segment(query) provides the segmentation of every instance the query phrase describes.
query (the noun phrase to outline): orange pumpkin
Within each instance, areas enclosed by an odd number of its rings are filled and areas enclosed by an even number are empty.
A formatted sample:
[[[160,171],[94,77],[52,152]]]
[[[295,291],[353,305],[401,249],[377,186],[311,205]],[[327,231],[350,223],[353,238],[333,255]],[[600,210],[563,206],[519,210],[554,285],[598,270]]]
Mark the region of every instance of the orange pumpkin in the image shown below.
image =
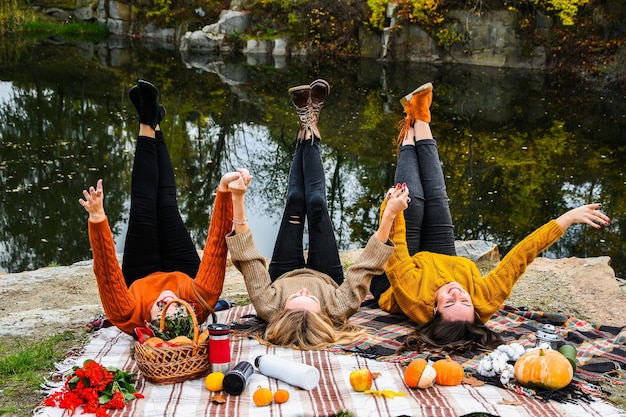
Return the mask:
[[[555,390],[562,389],[570,383],[573,377],[573,369],[569,361],[564,355],[557,351],[549,349],[538,349],[526,353],[517,360],[514,366],[514,372],[517,382],[524,386],[536,387],[547,390]]]
[[[290,396],[289,391],[288,391],[284,389],[278,389],[274,394],[274,402],[278,403],[279,404],[284,403],[288,401]]]
[[[268,388],[260,387],[253,393],[253,402],[258,406],[266,406],[270,404],[273,400],[273,392]]]
[[[432,366],[423,358],[416,358],[407,367],[404,373],[404,381],[409,388],[418,388],[425,389],[433,386],[436,376],[436,372]]]
[[[455,386],[460,384],[464,378],[464,368],[460,364],[453,360],[447,355],[446,358],[434,362],[433,366],[436,371],[436,377],[435,381],[438,385],[451,386]]]

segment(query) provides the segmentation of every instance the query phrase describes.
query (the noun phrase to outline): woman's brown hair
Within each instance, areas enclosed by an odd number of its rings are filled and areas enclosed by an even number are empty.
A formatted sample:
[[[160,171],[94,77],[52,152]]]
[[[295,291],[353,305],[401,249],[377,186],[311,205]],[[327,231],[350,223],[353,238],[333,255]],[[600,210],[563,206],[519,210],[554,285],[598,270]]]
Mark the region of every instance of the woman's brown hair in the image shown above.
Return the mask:
[[[476,316],[473,322],[463,321],[445,321],[440,313],[436,313],[434,317],[429,322],[419,325],[415,328],[414,332],[408,335],[397,352],[414,351],[421,352],[426,351],[439,352],[460,353],[475,349],[482,350],[489,350],[493,349],[504,342],[500,336],[491,330]]]

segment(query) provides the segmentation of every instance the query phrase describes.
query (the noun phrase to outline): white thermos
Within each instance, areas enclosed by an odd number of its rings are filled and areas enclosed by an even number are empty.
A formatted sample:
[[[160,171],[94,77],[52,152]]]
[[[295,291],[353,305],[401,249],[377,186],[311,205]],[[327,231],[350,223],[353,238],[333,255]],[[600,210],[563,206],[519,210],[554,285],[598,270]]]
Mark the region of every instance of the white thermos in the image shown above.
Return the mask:
[[[314,389],[318,384],[320,377],[319,370],[315,367],[303,363],[291,361],[274,355],[261,355],[256,357],[255,362],[255,366],[263,375],[281,380],[291,385],[299,387],[306,390]]]

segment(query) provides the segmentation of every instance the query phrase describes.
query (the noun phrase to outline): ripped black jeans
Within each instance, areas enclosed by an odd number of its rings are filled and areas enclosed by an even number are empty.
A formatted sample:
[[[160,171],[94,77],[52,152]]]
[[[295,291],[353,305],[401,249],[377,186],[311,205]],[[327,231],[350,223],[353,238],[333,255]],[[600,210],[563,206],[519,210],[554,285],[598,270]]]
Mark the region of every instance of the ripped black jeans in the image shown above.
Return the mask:
[[[327,274],[339,285],[343,282],[343,271],[328,209],[326,194],[325,174],[320,153],[320,141],[317,137],[312,140],[302,142],[298,141],[290,171],[286,205],[284,211],[269,268],[269,272],[272,282],[282,275],[293,270],[306,267]],[[305,221],[308,227],[308,256],[305,261],[304,248]]]

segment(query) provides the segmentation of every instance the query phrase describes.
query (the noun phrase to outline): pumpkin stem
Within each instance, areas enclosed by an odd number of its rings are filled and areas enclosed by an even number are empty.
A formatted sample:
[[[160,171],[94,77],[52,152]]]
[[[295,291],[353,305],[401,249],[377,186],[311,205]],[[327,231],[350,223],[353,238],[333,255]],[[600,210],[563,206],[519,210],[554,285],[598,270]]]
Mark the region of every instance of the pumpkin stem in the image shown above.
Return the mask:
[[[539,356],[545,356],[545,349],[541,348],[540,349]]]

